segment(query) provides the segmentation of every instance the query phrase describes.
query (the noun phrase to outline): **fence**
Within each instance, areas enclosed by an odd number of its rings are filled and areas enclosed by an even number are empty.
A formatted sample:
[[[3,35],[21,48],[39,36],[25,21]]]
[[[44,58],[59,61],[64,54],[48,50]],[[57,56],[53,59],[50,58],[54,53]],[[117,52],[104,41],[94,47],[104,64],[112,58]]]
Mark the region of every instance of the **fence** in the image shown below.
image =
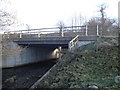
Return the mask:
[[[56,37],[66,37],[73,36],[73,37],[77,35],[84,36],[99,36],[101,31],[101,30],[100,26],[96,25],[97,26],[89,26],[85,25],[87,26],[73,26],[65,27],[61,28],[64,30],[60,30],[60,29],[59,27],[49,28],[32,29],[24,30],[20,30],[12,31],[4,32],[4,36],[8,38],[12,37],[15,38],[23,38],[38,37],[53,37],[51,36]],[[114,32],[114,35],[117,35],[117,30],[115,33],[115,31],[116,30],[107,32],[107,29],[106,32],[104,30],[103,35],[107,35],[108,36],[113,34],[113,32]]]

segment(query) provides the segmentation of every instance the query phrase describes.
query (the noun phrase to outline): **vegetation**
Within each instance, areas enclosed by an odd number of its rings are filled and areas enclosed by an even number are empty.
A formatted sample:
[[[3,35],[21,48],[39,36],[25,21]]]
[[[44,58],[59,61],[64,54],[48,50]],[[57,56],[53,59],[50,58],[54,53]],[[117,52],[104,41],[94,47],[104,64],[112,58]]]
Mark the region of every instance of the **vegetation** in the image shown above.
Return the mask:
[[[96,42],[83,46],[78,49],[73,53],[69,53],[69,52],[65,55],[63,56],[62,60],[57,63],[57,64],[50,72],[46,77],[44,77],[36,88],[86,88],[90,85],[95,85],[99,88],[120,88],[120,84],[116,83],[115,84],[114,78],[119,75],[118,70],[118,59],[119,61],[118,54],[118,46],[117,39],[113,38],[104,38]]]

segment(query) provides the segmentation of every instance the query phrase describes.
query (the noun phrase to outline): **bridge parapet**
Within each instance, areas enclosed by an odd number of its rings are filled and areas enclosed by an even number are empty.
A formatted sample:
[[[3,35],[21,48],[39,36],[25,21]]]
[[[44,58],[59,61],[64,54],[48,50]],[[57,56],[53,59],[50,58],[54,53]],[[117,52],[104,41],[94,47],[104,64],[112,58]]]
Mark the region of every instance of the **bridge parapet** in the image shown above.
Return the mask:
[[[67,27],[63,27],[62,30],[58,27],[51,28],[47,28],[33,29],[24,30],[20,30],[5,32],[4,33],[7,38],[11,38],[9,37],[14,38],[24,38],[39,37],[37,38],[42,37],[68,37],[72,36],[75,37],[76,35],[85,36],[92,36],[90,35],[95,36],[99,36],[99,30],[97,25],[96,27],[94,26],[71,26]],[[91,27],[94,27],[95,31],[94,29],[94,31],[90,30],[87,30]],[[89,34],[92,32],[94,32],[93,34]]]

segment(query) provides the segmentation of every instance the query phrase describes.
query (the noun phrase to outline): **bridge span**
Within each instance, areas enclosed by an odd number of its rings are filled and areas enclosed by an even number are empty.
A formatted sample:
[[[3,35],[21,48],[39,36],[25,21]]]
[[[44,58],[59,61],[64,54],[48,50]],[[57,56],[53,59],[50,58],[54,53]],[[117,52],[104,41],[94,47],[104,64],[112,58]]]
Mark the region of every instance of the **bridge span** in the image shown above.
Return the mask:
[[[33,63],[45,60],[52,59],[61,58],[61,48],[65,48],[69,50],[69,51],[73,51],[76,47],[87,44],[93,41],[96,41],[98,37],[96,36],[88,36],[86,32],[85,35],[79,35],[79,32],[78,32],[74,34],[74,32],[71,34],[73,34],[73,36],[69,35],[71,36],[63,36],[63,34],[62,32],[59,37],[59,35],[56,36],[56,33],[47,33],[48,36],[44,37],[38,35],[40,34],[38,32],[37,35],[37,37],[25,37],[22,36],[27,35],[29,36],[30,34],[33,35],[33,32],[32,32],[28,34],[19,33],[15,34],[6,34],[10,41],[7,43],[9,43],[9,47],[13,49],[14,51],[16,47],[20,47],[24,48],[19,52],[15,53],[12,53],[8,55],[3,55],[2,58],[2,67],[12,67],[21,65],[26,64]],[[10,35],[16,36],[20,36],[18,37],[14,37],[10,38]],[[72,32],[65,32],[64,35],[70,33],[71,33]],[[34,33],[34,36],[36,35],[36,33]],[[53,36],[50,36],[51,35]]]
[[[49,46],[56,48],[60,46],[63,47],[67,47],[68,49],[68,46],[69,42],[75,37],[40,37],[38,38],[13,38],[12,41],[15,42],[20,45],[33,45],[46,46],[51,47]],[[81,41],[96,41],[97,40],[97,36],[79,36],[78,39],[79,43]]]

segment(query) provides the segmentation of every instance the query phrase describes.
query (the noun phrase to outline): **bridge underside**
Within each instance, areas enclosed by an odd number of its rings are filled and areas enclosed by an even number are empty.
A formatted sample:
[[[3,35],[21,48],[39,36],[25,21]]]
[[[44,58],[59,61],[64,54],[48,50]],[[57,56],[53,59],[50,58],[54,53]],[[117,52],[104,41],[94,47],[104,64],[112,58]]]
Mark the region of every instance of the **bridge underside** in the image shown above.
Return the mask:
[[[64,47],[68,47],[68,43],[75,37],[41,37],[37,38],[14,38],[13,41],[20,45],[30,45],[34,46],[49,47],[55,47],[55,48],[60,46]],[[95,36],[86,36],[88,37],[84,36],[80,36],[79,39],[79,41],[93,41],[97,40],[97,37]]]
[[[64,48],[68,48],[68,44],[20,44],[18,45],[25,47],[23,46],[35,47],[48,48],[54,49],[60,47]]]
[[[12,53],[9,55],[2,56],[2,68],[13,67],[22,65],[27,64],[34,63],[47,60],[56,59],[58,58],[58,50],[57,48],[59,47],[55,46],[54,47],[50,45],[48,48],[48,46],[38,45],[32,45],[34,44],[29,45],[21,44],[23,45],[19,45],[21,46],[23,47],[22,51],[14,53]],[[9,44],[12,45],[9,47],[17,48],[19,46],[18,44],[14,43]]]

